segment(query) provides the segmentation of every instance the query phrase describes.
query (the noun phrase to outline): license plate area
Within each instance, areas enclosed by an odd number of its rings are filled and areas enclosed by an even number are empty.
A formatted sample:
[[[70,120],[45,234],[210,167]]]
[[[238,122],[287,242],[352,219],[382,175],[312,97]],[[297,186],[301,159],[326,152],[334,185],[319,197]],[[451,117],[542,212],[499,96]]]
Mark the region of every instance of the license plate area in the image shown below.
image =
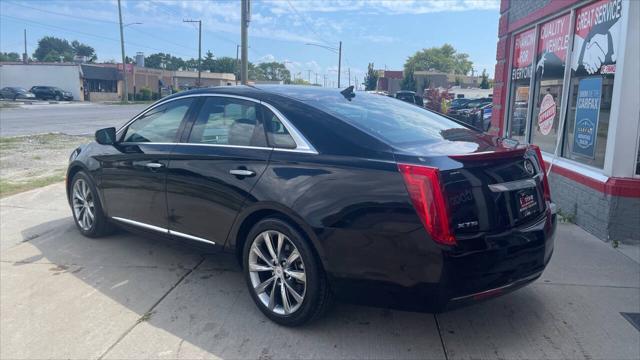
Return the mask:
[[[525,188],[527,189],[522,189],[515,192],[514,197],[515,207],[517,215],[517,220],[521,221],[535,215],[539,213],[540,209],[539,201],[537,192],[535,188]]]

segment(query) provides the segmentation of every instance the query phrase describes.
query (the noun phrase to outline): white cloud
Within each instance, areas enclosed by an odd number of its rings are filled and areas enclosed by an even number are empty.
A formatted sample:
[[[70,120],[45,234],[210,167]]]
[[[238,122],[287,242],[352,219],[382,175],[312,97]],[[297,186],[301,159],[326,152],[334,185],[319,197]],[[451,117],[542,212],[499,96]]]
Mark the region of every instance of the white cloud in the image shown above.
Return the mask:
[[[398,40],[393,37],[385,35],[379,35],[367,34],[360,37],[362,38],[362,39],[370,42],[379,43],[390,43]]]

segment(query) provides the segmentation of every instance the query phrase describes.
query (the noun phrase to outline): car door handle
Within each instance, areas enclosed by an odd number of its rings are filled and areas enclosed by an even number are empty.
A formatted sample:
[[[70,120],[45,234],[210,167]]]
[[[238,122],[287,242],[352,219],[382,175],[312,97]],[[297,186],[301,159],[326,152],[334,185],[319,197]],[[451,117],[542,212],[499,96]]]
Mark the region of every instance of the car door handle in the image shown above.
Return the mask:
[[[236,176],[250,177],[255,175],[255,172],[250,170],[242,169],[233,169],[235,170],[230,170],[229,173]]]
[[[151,163],[146,163],[145,166],[152,169],[158,169],[164,166],[162,163],[150,162]]]

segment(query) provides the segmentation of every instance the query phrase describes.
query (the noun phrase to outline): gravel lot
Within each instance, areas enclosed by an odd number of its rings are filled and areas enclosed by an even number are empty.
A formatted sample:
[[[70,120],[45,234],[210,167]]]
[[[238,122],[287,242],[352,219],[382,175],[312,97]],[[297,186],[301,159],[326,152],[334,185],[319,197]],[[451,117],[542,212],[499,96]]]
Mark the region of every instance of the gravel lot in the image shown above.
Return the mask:
[[[92,136],[78,136],[62,134],[44,134],[13,137],[0,137],[0,197],[50,184],[64,179],[69,156],[78,145],[92,141]]]

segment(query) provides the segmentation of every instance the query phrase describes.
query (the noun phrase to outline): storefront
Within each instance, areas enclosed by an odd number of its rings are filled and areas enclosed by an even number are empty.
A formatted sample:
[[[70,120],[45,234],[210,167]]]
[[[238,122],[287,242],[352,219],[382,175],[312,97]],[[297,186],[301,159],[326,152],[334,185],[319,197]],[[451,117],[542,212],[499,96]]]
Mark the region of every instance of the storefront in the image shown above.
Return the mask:
[[[640,242],[640,39],[639,34],[640,2],[627,0],[532,0],[526,1],[502,0],[495,73],[494,112],[490,132],[540,146],[550,172],[552,195],[563,215],[603,240]]]

